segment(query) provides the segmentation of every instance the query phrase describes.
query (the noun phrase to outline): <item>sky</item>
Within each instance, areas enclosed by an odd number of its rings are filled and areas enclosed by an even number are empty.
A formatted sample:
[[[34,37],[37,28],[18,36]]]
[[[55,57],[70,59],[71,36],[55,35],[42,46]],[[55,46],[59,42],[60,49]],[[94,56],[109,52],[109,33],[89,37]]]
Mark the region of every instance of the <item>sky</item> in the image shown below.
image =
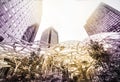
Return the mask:
[[[88,37],[88,36],[84,28],[84,24],[85,25],[87,20],[96,8],[100,3],[101,2],[102,2],[106,3],[120,11],[120,0],[43,0],[42,3],[42,15],[40,24],[39,29],[37,33],[36,39],[34,40],[40,40],[41,35],[43,31],[49,27],[53,27],[58,33],[59,37],[59,42],[62,42],[72,40],[77,40],[81,41],[87,37]]]

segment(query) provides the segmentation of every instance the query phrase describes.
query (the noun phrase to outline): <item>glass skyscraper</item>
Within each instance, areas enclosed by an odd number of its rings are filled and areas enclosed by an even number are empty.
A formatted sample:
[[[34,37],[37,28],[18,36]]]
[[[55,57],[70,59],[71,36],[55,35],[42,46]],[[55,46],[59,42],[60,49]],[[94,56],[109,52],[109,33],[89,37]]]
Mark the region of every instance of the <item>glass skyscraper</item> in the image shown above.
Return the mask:
[[[14,42],[14,38],[16,38],[20,40],[22,39],[28,42],[30,42],[34,41],[33,38],[31,39],[28,38],[31,37],[35,37],[36,34],[38,27],[34,26],[36,27],[33,26],[37,23],[39,26],[39,22],[38,24],[35,20],[37,17],[34,16],[35,12],[35,4],[36,6],[35,1],[37,0],[0,0],[0,35],[1,39],[0,41],[3,42]],[[31,27],[37,28],[37,29],[33,29],[31,28],[30,30],[30,26]],[[26,34],[25,36],[25,34],[27,33],[27,39],[25,39]],[[39,17],[38,19],[40,19]]]
[[[101,3],[93,13],[89,19],[88,20],[84,27],[88,34],[89,35],[91,35],[104,32],[120,32],[120,12],[119,11],[104,3]]]

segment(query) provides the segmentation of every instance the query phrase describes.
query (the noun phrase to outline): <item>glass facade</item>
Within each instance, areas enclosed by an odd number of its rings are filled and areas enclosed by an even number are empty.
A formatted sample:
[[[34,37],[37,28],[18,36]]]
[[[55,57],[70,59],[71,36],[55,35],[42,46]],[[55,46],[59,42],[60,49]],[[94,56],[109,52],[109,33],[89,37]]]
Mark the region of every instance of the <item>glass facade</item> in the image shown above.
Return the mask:
[[[88,35],[91,35],[103,32],[120,32],[120,12],[108,5],[103,3],[101,3],[92,15],[88,20],[85,26],[84,25],[86,32],[87,30]]]
[[[20,39],[21,39],[28,27],[34,24],[34,21],[35,17],[33,16],[34,10],[34,0],[0,0],[0,37],[1,35],[4,39],[3,42],[14,42],[14,39],[15,38]],[[13,38],[11,37],[15,37]]]

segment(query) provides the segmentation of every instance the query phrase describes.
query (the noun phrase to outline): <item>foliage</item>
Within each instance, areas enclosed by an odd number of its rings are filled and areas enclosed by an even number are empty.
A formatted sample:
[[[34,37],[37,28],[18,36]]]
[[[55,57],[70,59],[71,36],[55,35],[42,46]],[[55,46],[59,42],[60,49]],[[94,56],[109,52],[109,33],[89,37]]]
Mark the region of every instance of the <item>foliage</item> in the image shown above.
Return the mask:
[[[31,52],[21,56],[20,53],[9,52],[8,52],[5,54],[1,54],[0,59],[0,61],[2,61],[0,69],[0,75],[4,82],[28,82],[32,81],[45,82],[58,82],[56,81],[63,82],[120,82],[120,53],[118,49],[119,47],[118,43],[116,46],[112,41],[113,41],[117,43],[118,41],[119,40],[108,38],[106,39],[108,40],[97,41],[93,39],[88,40],[84,42],[74,41],[64,42],[56,45],[44,51],[40,51],[39,53],[36,51],[31,51]],[[110,47],[110,45],[107,49],[105,46],[109,44],[113,47]]]

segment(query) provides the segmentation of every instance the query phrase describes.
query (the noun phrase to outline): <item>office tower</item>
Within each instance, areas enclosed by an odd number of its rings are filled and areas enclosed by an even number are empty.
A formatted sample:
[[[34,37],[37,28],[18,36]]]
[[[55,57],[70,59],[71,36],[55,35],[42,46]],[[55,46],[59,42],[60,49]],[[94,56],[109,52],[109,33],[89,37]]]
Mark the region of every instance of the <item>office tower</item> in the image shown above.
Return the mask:
[[[102,2],[94,12],[90,18],[88,20],[85,26],[84,25],[86,32],[87,30],[88,35],[91,35],[103,32],[120,32],[120,12],[117,10],[106,4],[103,3]]]
[[[29,26],[24,33],[22,37],[22,40],[29,42],[33,42],[35,38],[36,34],[38,30],[37,26],[38,28],[38,25],[34,24],[36,25]]]
[[[42,6],[41,8],[41,0],[0,0],[0,41],[3,42],[13,42],[16,40],[13,38],[16,38],[20,40],[22,39],[28,42],[32,42],[35,40],[33,40],[36,34],[35,32],[37,32],[38,26],[36,26],[34,25],[37,24],[39,25],[40,21],[41,11]],[[24,38],[26,33],[28,34],[29,33],[28,32],[33,34],[29,34],[30,35],[29,38],[27,34],[27,39]],[[34,33],[30,31],[30,27],[32,31],[32,29],[33,29],[34,32]],[[31,37],[33,37],[32,39],[28,39]],[[37,28],[35,29],[32,28],[32,27]]]
[[[55,43],[56,45],[59,41],[58,40],[58,32],[53,28],[49,28],[45,30],[42,34],[41,38],[40,43],[42,47],[48,47],[48,48],[54,45]]]

